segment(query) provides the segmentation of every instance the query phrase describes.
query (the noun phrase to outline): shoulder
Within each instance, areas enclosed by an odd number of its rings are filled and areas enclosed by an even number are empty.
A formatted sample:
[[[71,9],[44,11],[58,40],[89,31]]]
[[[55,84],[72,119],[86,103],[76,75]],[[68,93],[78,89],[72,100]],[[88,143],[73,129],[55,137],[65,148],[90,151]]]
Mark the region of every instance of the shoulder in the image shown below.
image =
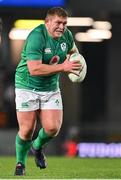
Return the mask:
[[[42,23],[42,25],[40,25],[33,29],[29,34],[27,38],[28,39],[34,39],[35,38],[42,39],[45,33],[45,27]]]
[[[67,28],[66,28],[64,33],[62,37],[63,38],[69,43],[71,42],[72,44],[74,40],[73,37],[72,32]]]
[[[72,38],[73,38],[72,32],[67,28],[66,29],[64,33],[64,35],[69,37]]]
[[[66,27],[64,34],[63,33],[63,38],[66,39],[67,43],[69,40],[69,42],[73,42],[74,41],[73,38],[72,32],[67,28]]]
[[[26,49],[28,48],[29,50],[33,48],[33,49],[37,48],[36,49],[40,48],[39,49],[44,47],[45,45],[45,37],[44,33],[45,35],[44,31],[44,27],[45,26],[41,25],[37,27],[32,30],[29,34],[25,42],[25,46],[23,46],[27,48]]]

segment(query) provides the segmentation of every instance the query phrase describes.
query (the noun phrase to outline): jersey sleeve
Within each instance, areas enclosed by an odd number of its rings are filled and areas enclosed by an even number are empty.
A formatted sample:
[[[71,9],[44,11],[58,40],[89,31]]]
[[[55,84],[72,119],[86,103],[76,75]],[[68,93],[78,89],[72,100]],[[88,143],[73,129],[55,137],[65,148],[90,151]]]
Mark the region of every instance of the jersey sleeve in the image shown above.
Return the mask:
[[[29,60],[42,60],[42,56],[44,44],[43,36],[42,36],[41,32],[37,31],[32,31],[34,32],[31,32],[27,39],[26,46],[26,59]]]
[[[69,39],[68,48],[68,54],[70,52],[74,45],[74,41],[73,36],[70,30],[68,30],[68,41]]]
[[[79,52],[74,40],[73,36],[70,30],[68,30],[69,44],[68,45],[69,49],[68,47],[68,53],[73,52]]]

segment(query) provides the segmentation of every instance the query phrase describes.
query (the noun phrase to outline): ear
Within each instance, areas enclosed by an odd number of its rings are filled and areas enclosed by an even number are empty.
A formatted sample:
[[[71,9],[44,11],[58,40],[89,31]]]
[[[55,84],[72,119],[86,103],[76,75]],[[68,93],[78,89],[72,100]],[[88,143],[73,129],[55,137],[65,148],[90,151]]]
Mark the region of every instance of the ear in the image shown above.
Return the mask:
[[[49,20],[47,17],[45,20],[45,22],[46,24]]]
[[[46,18],[45,21],[46,24],[50,24],[50,18]]]

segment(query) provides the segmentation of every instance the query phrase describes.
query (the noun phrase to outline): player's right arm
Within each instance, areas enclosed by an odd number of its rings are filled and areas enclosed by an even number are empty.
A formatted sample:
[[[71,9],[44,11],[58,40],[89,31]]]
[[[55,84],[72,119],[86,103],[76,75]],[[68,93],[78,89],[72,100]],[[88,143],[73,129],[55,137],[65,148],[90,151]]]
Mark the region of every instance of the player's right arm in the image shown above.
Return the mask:
[[[28,60],[27,63],[28,69],[31,75],[36,76],[43,76],[50,75],[55,73],[64,72],[71,72],[75,70],[78,70],[80,68],[80,64],[79,61],[70,61],[68,60],[69,56],[62,64],[55,64],[51,65],[45,64],[42,63],[42,60]]]

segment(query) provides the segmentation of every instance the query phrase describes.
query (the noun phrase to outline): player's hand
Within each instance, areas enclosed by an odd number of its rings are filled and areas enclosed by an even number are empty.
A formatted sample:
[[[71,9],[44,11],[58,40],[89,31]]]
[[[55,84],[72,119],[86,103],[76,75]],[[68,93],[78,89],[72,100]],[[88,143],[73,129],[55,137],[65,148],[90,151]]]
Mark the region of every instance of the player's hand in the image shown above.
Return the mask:
[[[70,72],[75,74],[78,75],[79,75],[79,72],[76,72],[80,70],[81,66],[81,65],[79,60],[69,61],[70,56],[69,55],[65,61],[64,61],[62,65],[63,65],[63,71],[69,73],[70,73]]]

